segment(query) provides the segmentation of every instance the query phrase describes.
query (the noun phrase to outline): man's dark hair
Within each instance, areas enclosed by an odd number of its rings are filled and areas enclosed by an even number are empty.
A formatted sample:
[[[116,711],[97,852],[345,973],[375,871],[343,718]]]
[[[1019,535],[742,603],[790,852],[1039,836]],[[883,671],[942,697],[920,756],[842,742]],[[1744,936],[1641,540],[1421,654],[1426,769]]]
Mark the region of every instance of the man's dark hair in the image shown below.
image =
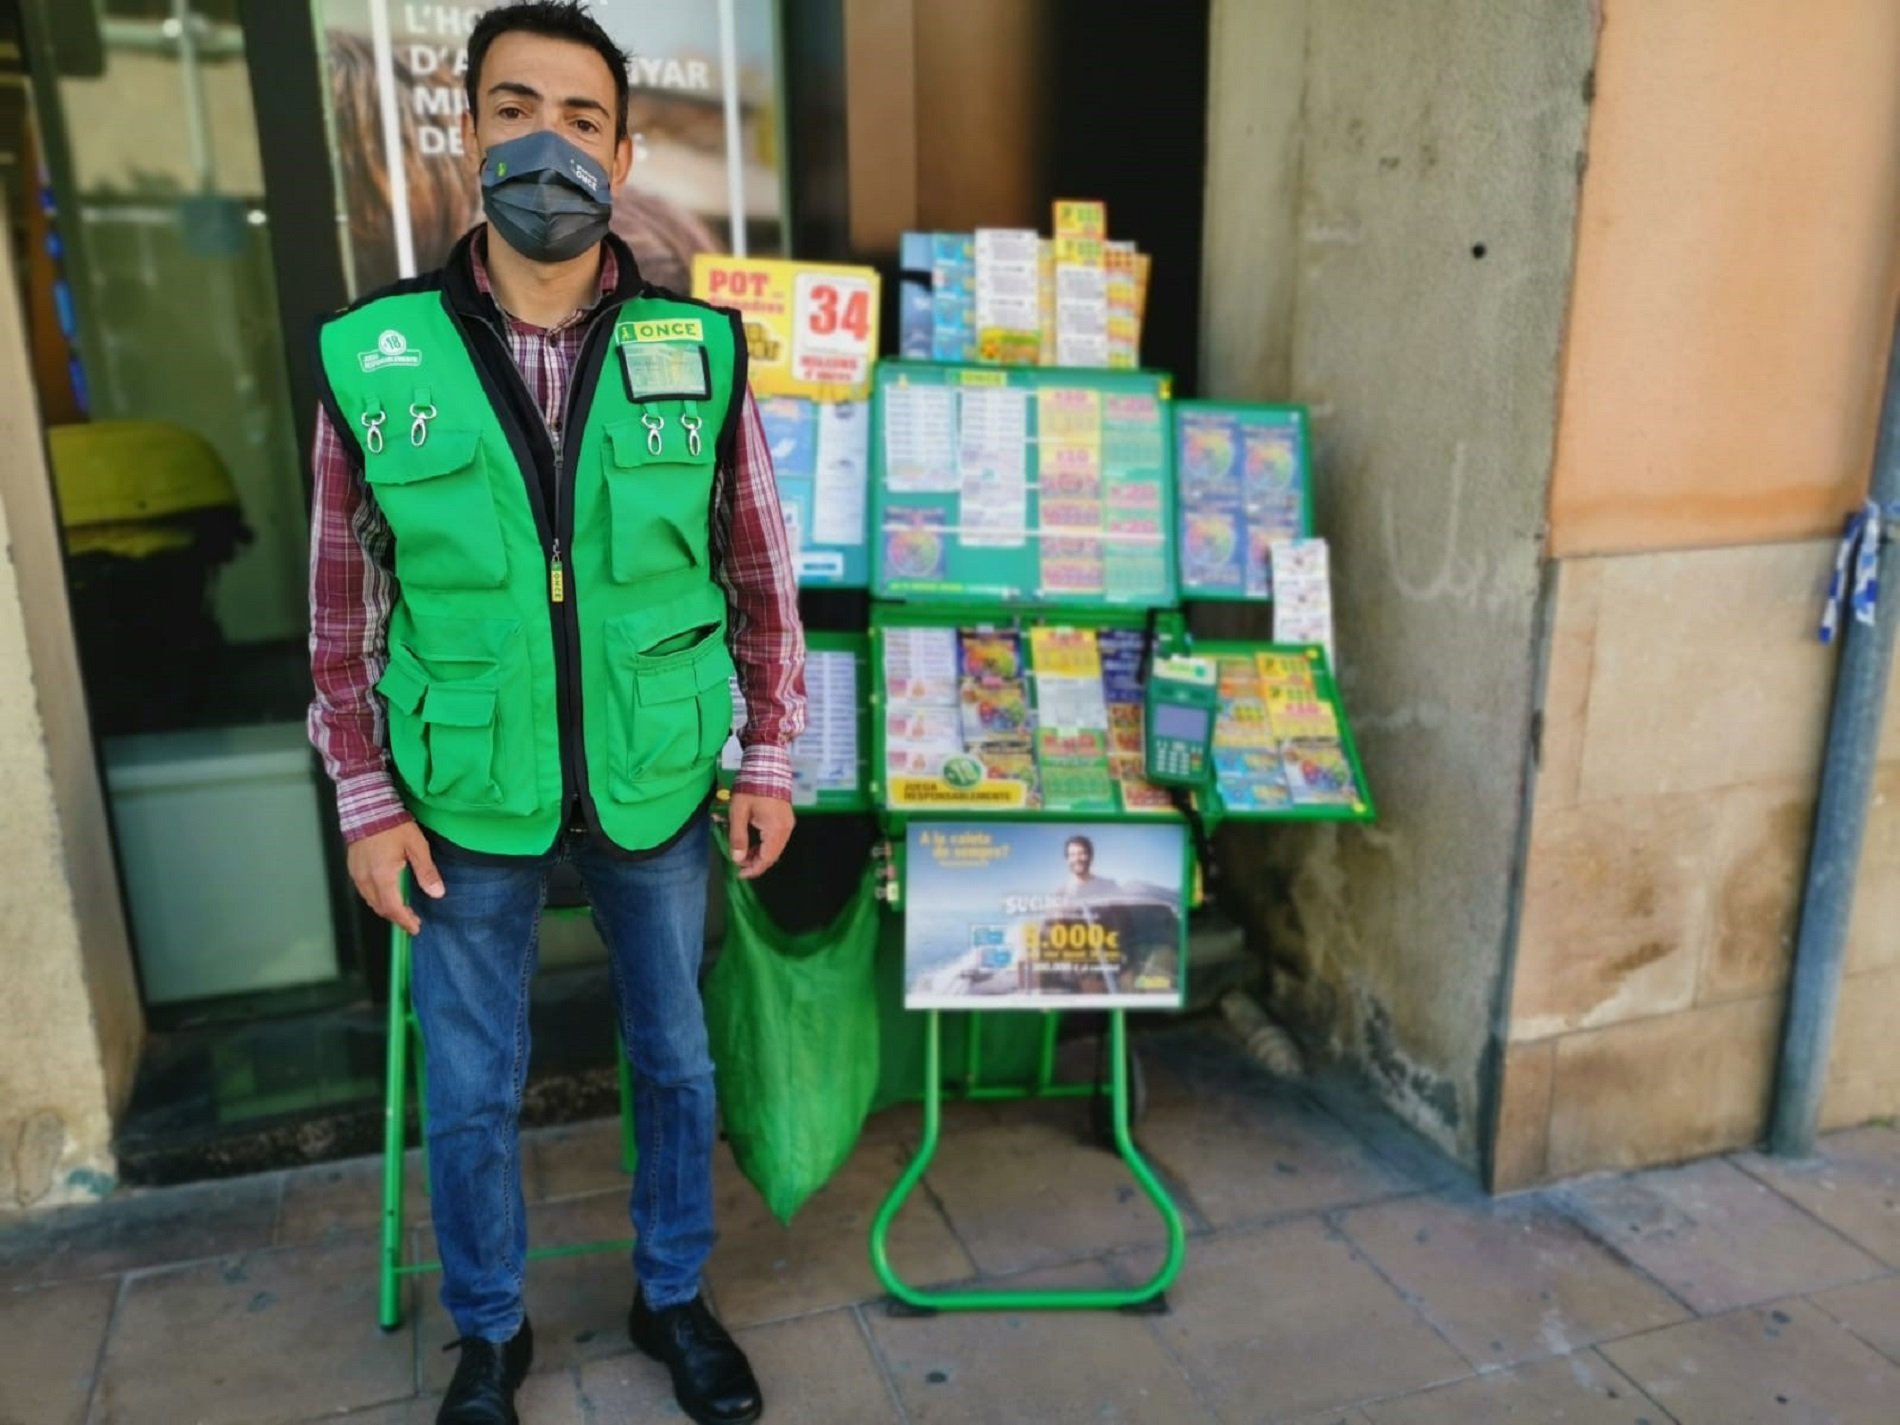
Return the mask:
[[[578,0],[521,0],[487,11],[475,24],[467,44],[466,94],[471,113],[479,114],[479,80],[488,49],[500,35],[520,32],[568,41],[590,47],[600,55],[614,78],[616,97],[616,140],[628,134],[629,84],[629,58]]]
[[[1094,844],[1089,837],[1082,835],[1073,835],[1065,843],[1065,854],[1068,849],[1079,845],[1085,849],[1093,859],[1095,852]]]

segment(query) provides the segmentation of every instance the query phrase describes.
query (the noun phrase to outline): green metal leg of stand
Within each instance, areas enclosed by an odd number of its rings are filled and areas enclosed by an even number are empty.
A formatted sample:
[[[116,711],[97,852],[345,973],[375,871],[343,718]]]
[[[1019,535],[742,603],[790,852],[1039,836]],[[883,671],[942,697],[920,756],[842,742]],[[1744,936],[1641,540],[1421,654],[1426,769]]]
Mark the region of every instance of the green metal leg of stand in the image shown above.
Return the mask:
[[[383,1196],[379,1269],[379,1324],[384,1331],[395,1331],[402,1323],[401,1285],[404,1176],[408,1071],[409,936],[399,928],[393,931],[388,1004]]]
[[[382,1222],[379,1261],[378,1320],[383,1331],[396,1331],[403,1322],[402,1284],[404,1277],[440,1271],[440,1262],[404,1263],[404,1176],[408,1097],[413,1083],[422,1142],[427,1142],[426,1055],[411,999],[412,942],[407,932],[392,926],[387,1031]],[[616,1029],[623,1166],[630,1175],[637,1160],[630,1067],[623,1042]],[[634,1240],[626,1239],[534,1250],[527,1253],[530,1262],[610,1251],[630,1252]],[[428,1184],[427,1153],[423,1155],[424,1182]]]
[[[918,1311],[1091,1309],[1106,1310],[1141,1307],[1157,1301],[1178,1277],[1186,1256],[1186,1229],[1180,1214],[1161,1182],[1135,1148],[1129,1129],[1126,1027],[1124,1011],[1111,1011],[1111,1096],[1115,1143],[1124,1162],[1162,1217],[1169,1237],[1167,1255],[1157,1274],[1143,1286],[1110,1290],[969,1290],[934,1292],[914,1288],[900,1278],[890,1262],[888,1239],[893,1222],[931,1163],[940,1139],[942,1098],[940,1013],[929,1010],[926,1031],[925,1132],[917,1153],[878,1212],[872,1228],[870,1246],[874,1270],[895,1301]],[[1052,1038],[1045,1049],[1046,1063],[1052,1073]]]

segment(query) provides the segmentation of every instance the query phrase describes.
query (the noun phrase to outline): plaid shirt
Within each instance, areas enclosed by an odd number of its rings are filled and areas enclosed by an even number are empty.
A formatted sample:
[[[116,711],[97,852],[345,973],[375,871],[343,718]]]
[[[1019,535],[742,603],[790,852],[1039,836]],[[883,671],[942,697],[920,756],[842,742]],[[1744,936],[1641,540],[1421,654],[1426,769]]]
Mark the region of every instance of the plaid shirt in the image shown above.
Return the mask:
[[[343,836],[352,842],[411,820],[390,772],[383,698],[373,690],[385,667],[387,622],[394,595],[391,532],[367,491],[355,453],[320,409],[313,449],[314,486],[311,549],[311,655],[315,697],[309,713],[309,733],[336,785]],[[743,756],[735,790],[789,800],[793,790],[789,746],[805,726],[804,646],[794,571],[764,431],[750,391],[744,397],[735,471],[720,466],[715,476],[712,562],[730,603],[730,643],[745,701]],[[507,345],[528,389],[543,413],[557,451],[565,434],[559,425],[590,311],[578,311],[554,328],[538,328],[504,313]],[[492,296],[480,239],[471,248],[476,286]],[[604,250],[599,290],[604,298],[617,284],[617,262]]]

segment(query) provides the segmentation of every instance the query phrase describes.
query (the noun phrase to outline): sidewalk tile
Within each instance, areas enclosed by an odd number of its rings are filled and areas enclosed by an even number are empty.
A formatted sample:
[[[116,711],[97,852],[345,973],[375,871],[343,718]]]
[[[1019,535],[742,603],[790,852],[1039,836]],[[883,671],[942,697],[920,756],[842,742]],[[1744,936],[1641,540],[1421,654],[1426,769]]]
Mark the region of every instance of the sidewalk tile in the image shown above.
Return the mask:
[[[1168,1296],[1173,1310],[1152,1323],[1226,1421],[1239,1422],[1295,1417],[1461,1378],[1469,1373],[1469,1365],[1339,1236],[1316,1219],[1302,1219],[1260,1230],[1193,1241],[1182,1276]],[[1155,1266],[1154,1254],[1143,1252],[1117,1263],[1130,1279],[1145,1279]]]
[[[102,1203],[50,1210],[0,1227],[0,1288],[111,1274],[268,1247],[277,1212],[280,1183],[275,1174],[173,1188],[125,1193]]]
[[[296,1170],[286,1175],[283,1200],[274,1238],[278,1245],[380,1230],[383,1162],[379,1155]],[[404,1227],[425,1226],[431,1218],[420,1149],[405,1154]]]
[[[579,1368],[579,1394],[584,1419],[623,1425],[677,1425],[688,1418],[676,1403],[666,1368],[629,1348],[621,1354],[587,1362]],[[769,1382],[761,1380],[761,1390],[766,1392],[767,1409],[776,1419],[778,1402],[769,1394]]]
[[[734,1333],[753,1364],[766,1404],[766,1418],[778,1425],[875,1425],[899,1419],[853,1311],[844,1309]],[[631,1354],[588,1364],[581,1373],[581,1393],[588,1421],[641,1424],[682,1421],[665,1369],[641,1355]]]
[[[957,1233],[985,1273],[1003,1274],[1066,1262],[1127,1246],[1166,1241],[1161,1219],[1118,1156],[1082,1141],[1075,1130],[1044,1120],[964,1131],[942,1141],[924,1181],[942,1202]]]
[[[719,1241],[707,1269],[726,1322],[731,1328],[833,1308],[872,1298],[883,1292],[869,1261],[870,1224],[902,1171],[903,1156],[891,1146],[864,1146],[798,1211],[789,1227],[781,1226],[758,1193],[736,1170],[720,1175],[716,1204]],[[890,1232],[891,1260],[907,1281],[927,1286],[960,1280],[974,1274],[974,1267],[922,1189],[912,1194]]]
[[[1490,1372],[1466,1381],[1364,1407],[1374,1425],[1550,1425],[1668,1425],[1668,1416],[1595,1352],[1588,1350],[1503,1371]]]
[[[1581,1227],[1534,1201],[1438,1198],[1384,1203],[1347,1214],[1340,1223],[1345,1234],[1480,1370],[1565,1353],[1602,1341],[1682,1320],[1688,1313],[1671,1298],[1592,1239]]]
[[[1812,1160],[1794,1161],[1753,1153],[1736,1156],[1736,1163],[1891,1266],[1900,1267],[1900,1130],[1877,1125],[1826,1136],[1819,1141],[1820,1155]]]
[[[1718,1317],[1686,1323],[1604,1346],[1602,1352],[1682,1425],[1893,1425],[1900,1396],[1900,1370],[1809,1303],[1792,1299],[1780,1303],[1749,1307]]]
[[[1877,1280],[1833,1289],[1810,1298],[1815,1305],[1895,1363],[1900,1365],[1900,1276],[1889,1276]]]
[[[609,1117],[558,1127],[535,1130],[522,1134],[525,1189],[531,1202],[568,1197],[607,1190],[630,1191],[630,1178],[623,1168],[619,1118]]]
[[[1712,1314],[1747,1304],[1818,1290],[1881,1274],[1881,1264],[1725,1160],[1713,1159],[1685,1166],[1577,1185],[1556,1194],[1597,1236],[1641,1266],[1702,1314]]]
[[[965,1425],[969,1422],[1033,1422],[1037,1425],[1080,1425],[1084,1422],[1113,1421],[1121,1425],[1186,1425],[1213,1420],[1196,1398],[1181,1370],[1149,1329],[1147,1318],[1103,1312],[946,1313],[929,1318],[895,1318],[871,1308],[865,1315],[912,1425]],[[1105,1269],[1091,1262],[992,1284],[1023,1289],[1107,1287],[1113,1283]]]
[[[384,1335],[376,1322],[376,1255],[372,1244],[351,1242],[262,1251],[136,1277],[128,1284],[104,1359],[95,1418],[98,1425],[268,1425],[400,1399],[413,1389],[413,1340],[407,1330]]]
[[[0,1422],[12,1425],[84,1425],[100,1349],[121,1283],[114,1278],[0,1293]]]
[[[1303,1096],[1281,1090],[1237,1092],[1231,1089],[1153,1106],[1137,1133],[1138,1143],[1183,1184],[1211,1226],[1224,1227],[1294,1212],[1371,1201],[1401,1193],[1414,1185]]]
[[[1281,1421],[1278,1425],[1370,1425],[1370,1418],[1362,1411],[1356,1408],[1346,1408],[1328,1411],[1294,1420]]]
[[[535,1331],[535,1373],[561,1371],[573,1365],[630,1349],[626,1334],[626,1319],[634,1288],[629,1253],[606,1251],[528,1263],[525,1287],[527,1310]],[[529,1207],[529,1250],[632,1238],[624,1197],[616,1191]],[[455,1369],[456,1355],[441,1349],[459,1334],[439,1301],[440,1275],[422,1277],[424,1303],[418,1317],[422,1390],[438,1393],[445,1389]],[[422,1231],[419,1250],[433,1260],[437,1254],[432,1234]]]

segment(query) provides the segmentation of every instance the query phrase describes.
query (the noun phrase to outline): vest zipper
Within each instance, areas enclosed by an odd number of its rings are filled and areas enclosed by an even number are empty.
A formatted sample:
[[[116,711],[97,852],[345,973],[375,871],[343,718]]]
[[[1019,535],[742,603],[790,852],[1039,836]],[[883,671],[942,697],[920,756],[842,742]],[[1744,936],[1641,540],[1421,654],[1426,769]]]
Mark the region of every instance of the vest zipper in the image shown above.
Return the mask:
[[[546,525],[551,620],[557,667],[557,715],[561,723],[563,799],[562,826],[571,825],[570,814],[577,805],[587,828],[608,841],[589,787],[585,744],[578,615],[574,593],[567,588],[563,548],[572,549],[572,450],[577,441],[577,401],[584,399],[590,404],[602,370],[598,337],[604,323],[631,299],[607,296],[585,329],[563,406],[561,439],[557,442],[544,413],[528,391],[503,329],[479,313],[474,318],[496,341],[505,368],[516,389],[539,414],[554,463],[551,505],[544,501],[536,468],[528,461],[521,471],[531,505]],[[498,419],[523,438],[519,453],[533,454],[524,428],[504,407],[498,390],[490,393]],[[463,333],[465,345],[469,334],[451,305],[445,304],[451,320]],[[479,360],[476,365],[485,382],[494,378]]]
[[[487,317],[475,313],[474,322],[496,342],[499,363],[474,362],[479,376],[490,389],[492,408],[517,449],[526,495],[544,533],[549,561],[550,620],[555,653],[557,718],[560,723],[562,786],[561,824],[564,829],[576,804],[581,805],[589,825],[598,828],[598,819],[587,792],[581,700],[577,618],[566,587],[563,543],[571,547],[571,531],[563,528],[564,490],[568,441],[556,442],[539,405],[528,390],[503,330]],[[496,383],[512,379],[515,391],[538,413],[553,461],[553,504],[544,499],[529,432],[510,410]],[[564,405],[564,434],[571,429],[575,396],[587,381],[588,353],[600,321],[621,303],[610,298],[607,307],[589,321]],[[469,329],[450,303],[444,309],[472,352]]]
[[[607,317],[618,311],[621,303],[608,297],[587,323],[571,374],[563,406],[560,439],[547,432],[555,450],[550,587],[552,602],[562,610],[555,618],[560,637],[565,641],[566,719],[562,729],[565,765],[572,771],[572,800],[563,810],[564,820],[577,802],[587,827],[601,835],[599,817],[589,787],[581,674],[582,666],[577,608],[567,589],[561,551],[564,539],[572,547],[571,504],[574,448],[585,443],[576,432],[583,429],[576,419],[578,398],[584,391],[589,405],[598,379],[597,338]]]

